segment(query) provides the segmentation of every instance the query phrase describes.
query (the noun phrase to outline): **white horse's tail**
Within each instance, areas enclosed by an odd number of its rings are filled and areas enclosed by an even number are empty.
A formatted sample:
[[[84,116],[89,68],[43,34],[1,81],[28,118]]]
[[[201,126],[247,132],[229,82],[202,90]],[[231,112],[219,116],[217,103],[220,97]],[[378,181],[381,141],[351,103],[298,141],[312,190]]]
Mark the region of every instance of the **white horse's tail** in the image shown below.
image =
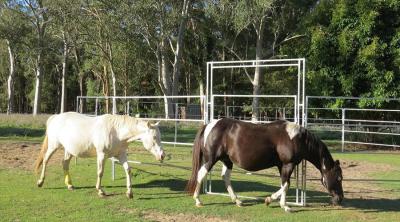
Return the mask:
[[[40,153],[37,158],[36,162],[35,163],[35,170],[37,174],[39,172],[39,168],[40,168],[43,162],[45,154],[46,154],[48,147],[48,138],[47,133],[46,133],[42,146]]]

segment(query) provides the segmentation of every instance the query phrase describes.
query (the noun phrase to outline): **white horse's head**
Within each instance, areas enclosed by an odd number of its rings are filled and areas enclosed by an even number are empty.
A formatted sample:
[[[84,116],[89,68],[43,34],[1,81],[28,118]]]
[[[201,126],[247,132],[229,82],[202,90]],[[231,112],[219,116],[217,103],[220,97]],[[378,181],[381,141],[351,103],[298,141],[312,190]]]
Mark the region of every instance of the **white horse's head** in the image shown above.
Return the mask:
[[[130,142],[134,140],[139,139],[142,141],[144,148],[150,152],[155,156],[158,161],[162,161],[165,157],[165,153],[162,147],[161,142],[161,138],[160,131],[158,126],[159,122],[155,124],[151,124],[150,122],[144,122],[144,123],[141,128],[142,128],[140,134],[135,137],[128,140],[128,142]]]

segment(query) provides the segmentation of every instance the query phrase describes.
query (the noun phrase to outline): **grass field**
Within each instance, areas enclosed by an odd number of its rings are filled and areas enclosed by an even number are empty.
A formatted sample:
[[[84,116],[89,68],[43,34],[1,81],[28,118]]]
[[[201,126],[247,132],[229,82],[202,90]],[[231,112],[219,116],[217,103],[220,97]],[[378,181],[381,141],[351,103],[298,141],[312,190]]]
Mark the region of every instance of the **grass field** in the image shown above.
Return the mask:
[[[262,201],[243,199],[244,206],[240,208],[231,203],[228,197],[205,195],[200,196],[205,207],[195,208],[193,199],[182,191],[191,172],[191,148],[164,146],[169,155],[163,165],[145,164],[130,164],[133,168],[133,199],[126,199],[125,177],[121,166],[116,167],[116,181],[111,180],[111,163],[107,162],[103,183],[108,196],[103,198],[98,197],[94,187],[96,180],[96,159],[78,159],[77,165],[71,163],[71,173],[73,182],[76,187],[75,191],[69,191],[64,187],[62,168],[59,160],[51,164],[43,188],[36,188],[36,176],[31,170],[18,166],[0,165],[0,221],[34,221],[38,220],[51,221],[192,221],[324,221],[397,221],[400,216],[400,155],[396,153],[333,153],[334,157],[340,159],[343,164],[345,199],[341,208],[328,205],[329,197],[323,190],[315,175],[311,173],[308,182],[308,207],[295,207],[296,213],[285,213],[279,206],[277,201],[267,208]],[[43,127],[25,127],[0,124],[0,157],[9,154],[1,150],[10,150],[10,146],[15,146],[16,151],[10,152],[11,157],[28,166],[33,162],[37,153],[44,130]],[[268,176],[247,175],[236,171],[232,176],[234,189],[241,195],[264,197],[277,190],[279,186],[276,169],[270,169],[262,172]],[[138,145],[134,144],[130,149],[129,159],[137,160],[148,163],[156,163],[153,157]],[[225,192],[223,183],[219,177],[219,164],[214,172],[213,191]],[[17,155],[19,150],[23,152],[31,151],[24,159]],[[15,133],[8,133],[10,128],[16,128]],[[293,198],[293,188],[289,195]],[[30,132],[25,135],[20,132]],[[19,131],[22,127],[26,130]],[[371,170],[367,167],[371,164]],[[39,131],[29,131],[34,129]]]

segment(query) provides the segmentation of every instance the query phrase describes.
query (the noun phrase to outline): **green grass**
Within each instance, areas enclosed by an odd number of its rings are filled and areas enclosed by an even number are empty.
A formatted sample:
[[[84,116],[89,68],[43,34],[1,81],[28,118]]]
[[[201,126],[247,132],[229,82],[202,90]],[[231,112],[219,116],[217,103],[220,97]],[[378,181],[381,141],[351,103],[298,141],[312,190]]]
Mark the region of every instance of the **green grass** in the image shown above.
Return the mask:
[[[349,160],[360,161],[365,164],[372,163],[388,164],[392,166],[391,171],[367,174],[370,179],[364,183],[373,183],[379,188],[389,189],[395,199],[356,199],[346,198],[343,207],[332,207],[327,205],[329,197],[326,193],[317,191],[313,185],[308,185],[308,207],[297,207],[298,212],[292,214],[284,213],[278,202],[274,202],[270,207],[266,207],[262,201],[243,199],[244,207],[239,208],[230,203],[230,199],[226,197],[207,195],[200,195],[205,206],[201,208],[194,207],[194,200],[183,192],[186,182],[190,175],[191,163],[191,149],[187,147],[179,147],[165,146],[165,150],[169,155],[163,166],[147,164],[140,165],[132,164],[133,170],[133,186],[134,198],[130,200],[125,197],[126,187],[125,174],[120,166],[116,166],[116,181],[111,180],[111,163],[107,162],[103,183],[106,192],[111,195],[104,198],[99,198],[94,187],[96,180],[96,159],[78,159],[78,164],[71,163],[71,173],[73,182],[77,189],[69,192],[64,186],[62,169],[61,164],[49,166],[44,188],[36,188],[36,176],[32,172],[19,169],[0,169],[0,221],[32,221],[36,220],[57,221],[148,221],[146,215],[153,213],[164,215],[198,215],[221,218],[238,221],[378,221],[397,221],[400,216],[399,210],[400,202],[400,155],[391,153],[382,154],[364,153],[333,153],[334,157],[342,160]],[[233,186],[239,195],[245,195],[257,197],[264,197],[278,190],[280,182],[277,177],[248,175],[235,171],[232,175]],[[29,123],[29,117],[25,122],[18,125],[6,124],[0,119],[0,143],[13,142],[41,141],[44,133],[43,127]],[[148,163],[156,163],[153,157],[142,148],[133,148],[128,159],[137,160]],[[220,165],[217,163],[213,179],[213,191],[226,192],[223,183],[219,177]],[[178,132],[184,142],[191,142],[196,130],[184,128]],[[167,126],[163,133],[164,138],[173,138],[174,129]],[[276,175],[277,169],[270,169],[265,172],[269,175]],[[293,200],[294,190],[290,189],[289,200]]]
[[[73,182],[77,189],[71,192],[64,188],[61,166],[50,166],[43,189],[35,186],[36,176],[31,172],[15,169],[8,170],[0,168],[0,213],[3,221],[27,221],[34,220],[57,221],[124,221],[128,220],[139,221],[146,220],[144,216],[150,212],[173,215],[183,214],[205,215],[239,221],[312,221],[316,218],[321,221],[395,221],[400,215],[398,209],[400,205],[400,200],[376,199],[378,200],[346,199],[343,207],[334,207],[326,206],[329,200],[328,194],[315,191],[310,187],[308,202],[311,206],[303,208],[296,208],[298,212],[291,214],[284,213],[276,201],[268,208],[261,201],[244,200],[244,207],[239,208],[230,203],[229,198],[225,197],[206,195],[201,196],[205,206],[201,208],[194,207],[194,201],[182,191],[190,174],[190,148],[179,148],[165,147],[171,158],[164,163],[179,167],[175,168],[166,166],[133,164],[133,185],[134,197],[131,201],[125,197],[125,177],[121,166],[116,166],[116,180],[112,182],[110,172],[110,162],[107,163],[103,184],[107,193],[112,195],[105,198],[99,198],[94,188],[96,177],[96,164],[95,159],[78,159],[78,165],[71,163],[71,173]],[[250,176],[245,174],[233,173],[233,186],[240,195],[258,196],[263,197],[277,190],[279,182],[278,178],[261,176]],[[349,160],[359,160],[383,163],[392,163],[393,159],[391,154],[380,154],[378,160],[367,154],[339,154],[333,154],[337,158]],[[155,164],[154,157],[142,150],[135,148],[129,158]],[[379,187],[396,185],[392,194],[400,197],[399,176],[396,182],[379,183]],[[224,191],[223,184],[215,172],[213,184],[213,191]],[[387,172],[387,175],[377,175],[376,179],[390,177],[392,172]],[[270,169],[267,174],[276,173],[276,169]],[[220,166],[216,165],[218,173]],[[397,162],[394,166],[399,169]],[[290,194],[293,198],[293,189]]]

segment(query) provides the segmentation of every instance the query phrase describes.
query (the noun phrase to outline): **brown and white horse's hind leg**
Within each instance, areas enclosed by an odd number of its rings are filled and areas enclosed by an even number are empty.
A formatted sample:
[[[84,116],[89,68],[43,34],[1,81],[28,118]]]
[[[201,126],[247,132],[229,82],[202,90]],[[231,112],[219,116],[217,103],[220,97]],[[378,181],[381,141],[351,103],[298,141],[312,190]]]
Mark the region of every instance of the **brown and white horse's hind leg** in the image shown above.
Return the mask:
[[[96,188],[100,197],[102,197],[106,195],[104,191],[101,187],[101,181],[103,174],[104,170],[105,158],[105,154],[102,152],[97,152],[97,168],[98,166],[97,173],[97,179]]]
[[[195,203],[197,207],[201,207],[202,205],[201,201],[200,201],[199,197],[201,186],[201,185],[207,174],[209,170],[207,168],[205,163],[200,169],[198,172],[197,177],[197,182],[195,190],[193,195],[193,199],[194,199],[196,203]]]
[[[64,158],[62,162],[64,173],[64,180],[66,187],[67,185],[68,190],[73,190],[73,187],[71,177],[69,173],[69,168],[70,160],[72,159],[72,155],[66,151],[65,150]]]
[[[127,190],[126,194],[129,199],[133,198],[132,186],[131,181],[131,169],[127,161],[127,155],[125,151],[124,153],[119,156],[119,161],[122,165],[124,169],[126,174],[127,184]]]
[[[222,169],[221,175],[223,180],[224,180],[225,186],[231,198],[233,203],[240,207],[242,204],[242,203],[237,197],[237,196],[234,191],[231,184],[231,176],[232,166],[233,166],[232,162],[224,162]]]

